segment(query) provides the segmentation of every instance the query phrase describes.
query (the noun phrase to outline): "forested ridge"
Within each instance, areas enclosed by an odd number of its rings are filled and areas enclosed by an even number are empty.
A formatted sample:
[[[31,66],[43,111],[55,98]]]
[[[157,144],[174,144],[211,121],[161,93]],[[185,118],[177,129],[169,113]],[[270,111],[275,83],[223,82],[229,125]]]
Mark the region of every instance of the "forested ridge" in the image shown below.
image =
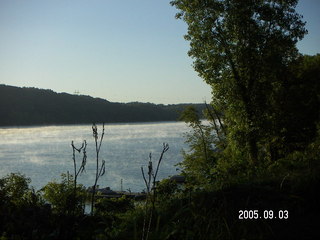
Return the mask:
[[[0,85],[0,125],[4,126],[21,125],[34,125],[57,124],[77,124],[97,122],[104,122],[108,123],[119,122],[137,122],[160,121],[173,121],[178,120],[179,114],[187,104],[169,105],[158,105],[150,103],[141,103],[137,102],[127,103],[118,103],[110,102],[104,99],[81,95],[74,95],[66,93],[57,93],[51,90],[47,90],[35,88],[23,88],[4,85]],[[204,108],[204,104],[194,104],[200,110]]]

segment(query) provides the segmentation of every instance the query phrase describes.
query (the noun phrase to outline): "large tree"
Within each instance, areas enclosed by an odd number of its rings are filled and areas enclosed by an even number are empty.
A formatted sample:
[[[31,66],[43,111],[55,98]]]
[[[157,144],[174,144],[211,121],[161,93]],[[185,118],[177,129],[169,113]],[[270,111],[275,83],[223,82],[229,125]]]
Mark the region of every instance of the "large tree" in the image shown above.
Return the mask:
[[[248,159],[250,164],[257,165],[261,157],[267,156],[271,160],[276,158],[272,153],[281,140],[279,134],[282,129],[281,118],[284,114],[281,107],[282,101],[282,94],[286,87],[288,67],[299,55],[296,46],[297,41],[303,38],[306,33],[305,24],[302,20],[302,16],[295,12],[297,0],[186,0],[175,0],[170,3],[181,11],[175,16],[184,20],[188,25],[188,31],[184,38],[191,42],[189,54],[194,60],[194,68],[205,81],[213,87],[213,106],[219,111],[224,113],[223,121],[227,131],[227,151],[234,151],[242,155],[244,159]]]

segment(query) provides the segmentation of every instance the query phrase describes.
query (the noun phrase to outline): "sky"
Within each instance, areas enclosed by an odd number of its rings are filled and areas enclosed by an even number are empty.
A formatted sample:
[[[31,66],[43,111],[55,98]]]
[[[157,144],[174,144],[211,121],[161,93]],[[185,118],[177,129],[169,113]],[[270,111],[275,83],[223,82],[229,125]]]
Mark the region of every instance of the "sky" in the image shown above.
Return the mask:
[[[187,54],[190,45],[183,37],[187,30],[187,26],[183,21],[175,19],[176,9],[169,4],[170,0],[0,0],[0,84],[12,85],[22,87],[33,87],[61,92],[74,93],[107,99],[112,102],[148,102],[160,104],[195,103],[211,102],[211,88],[202,79],[198,77],[192,66],[192,60]],[[320,52],[320,0],[301,0],[296,10],[304,16],[309,34],[297,45],[301,53],[312,55]]]

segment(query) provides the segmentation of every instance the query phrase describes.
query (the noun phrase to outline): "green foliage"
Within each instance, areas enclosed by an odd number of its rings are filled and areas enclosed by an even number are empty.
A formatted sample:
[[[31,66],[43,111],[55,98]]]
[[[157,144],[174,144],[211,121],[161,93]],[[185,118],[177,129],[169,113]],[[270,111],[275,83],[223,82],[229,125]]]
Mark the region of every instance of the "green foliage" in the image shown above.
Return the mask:
[[[217,142],[217,135],[215,135],[213,130],[212,121],[205,124],[200,120],[199,113],[191,105],[181,114],[181,119],[188,123],[192,130],[190,133],[186,134],[186,142],[189,146],[189,151],[183,151],[184,161],[179,164],[183,169],[183,172],[187,178],[187,182],[192,183],[193,186],[198,186],[205,187],[211,184],[213,180],[213,176],[212,172],[215,166],[216,162],[216,155],[217,155],[214,143]]]
[[[158,202],[160,203],[169,201],[174,197],[180,192],[183,191],[178,188],[178,185],[176,181],[169,179],[162,179],[157,185],[157,194]]]
[[[291,66],[291,77],[289,80],[288,87],[283,94],[285,99],[283,103],[283,107],[287,116],[283,116],[283,121],[284,136],[289,148],[296,150],[297,149],[303,149],[311,142],[315,139],[317,131],[316,126],[320,119],[319,107],[320,103],[320,99],[319,95],[320,89],[320,54],[313,56],[302,56],[295,62]]]
[[[5,233],[1,235],[3,236],[0,237],[0,240],[8,240],[8,239],[5,235]]]
[[[22,174],[18,173],[12,173],[0,179],[0,239],[43,239],[40,235],[50,232],[50,211],[44,207],[44,202],[40,194],[28,186],[31,180]]]
[[[29,188],[29,183],[31,182],[30,178],[26,178],[23,174],[17,173],[11,173],[5,177],[0,179],[0,203],[3,202],[11,203],[15,205],[20,205],[25,203],[25,201],[30,200],[34,197],[35,193],[30,189]]]
[[[134,207],[133,200],[124,195],[122,197],[118,198],[100,198],[97,200],[96,207],[96,214],[99,215],[114,215],[126,212],[127,211],[132,210]]]
[[[213,88],[213,101],[207,108],[206,116],[210,124],[203,124],[194,109],[190,108],[183,113],[183,119],[192,127],[192,132],[186,136],[189,150],[184,152],[184,160],[181,164],[190,184],[199,189],[218,188],[236,183],[278,178],[283,178],[288,175],[300,177],[310,170],[310,163],[316,164],[319,160],[316,149],[309,146],[317,146],[317,125],[320,119],[319,107],[320,55],[312,56],[300,56],[295,45],[307,33],[301,16],[295,12],[297,1],[239,1],[233,0],[221,1],[175,0],[170,3],[180,11],[176,16],[184,20],[188,25],[188,31],[185,37],[190,43],[189,55],[194,59],[194,68],[205,81]]]
[[[238,1],[234,0],[222,1],[175,0],[170,3],[180,10],[176,18],[182,18],[188,25],[188,32],[185,37],[190,43],[189,55],[194,59],[194,68],[205,81],[213,87],[213,106],[223,113],[223,122],[227,128],[226,135],[226,149],[228,157],[241,156],[243,163],[257,167],[261,162],[266,161],[265,155],[271,155],[272,160],[276,160],[283,149],[278,149],[278,145],[283,143],[280,129],[281,118],[286,114],[282,108],[282,94],[286,89],[288,66],[299,57],[295,44],[298,40],[303,38],[306,31],[300,15],[295,12],[296,1]]]
[[[63,215],[79,214],[83,214],[84,209],[84,205],[86,197],[86,190],[82,185],[78,184],[76,190],[74,189],[74,185],[72,176],[68,176],[65,174],[61,174],[61,182],[57,182],[55,181],[47,183],[41,190],[43,194],[44,199],[50,203],[55,213]]]

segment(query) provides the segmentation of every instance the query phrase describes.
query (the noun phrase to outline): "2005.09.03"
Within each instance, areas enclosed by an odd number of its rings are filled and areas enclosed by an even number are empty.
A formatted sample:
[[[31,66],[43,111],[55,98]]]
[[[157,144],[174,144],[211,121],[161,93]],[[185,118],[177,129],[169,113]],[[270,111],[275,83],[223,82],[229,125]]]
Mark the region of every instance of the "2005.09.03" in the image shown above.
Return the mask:
[[[239,219],[279,219],[288,219],[289,215],[289,211],[287,210],[281,210],[277,211],[269,210],[265,210],[263,211],[263,215],[260,215],[259,210],[239,210]]]

